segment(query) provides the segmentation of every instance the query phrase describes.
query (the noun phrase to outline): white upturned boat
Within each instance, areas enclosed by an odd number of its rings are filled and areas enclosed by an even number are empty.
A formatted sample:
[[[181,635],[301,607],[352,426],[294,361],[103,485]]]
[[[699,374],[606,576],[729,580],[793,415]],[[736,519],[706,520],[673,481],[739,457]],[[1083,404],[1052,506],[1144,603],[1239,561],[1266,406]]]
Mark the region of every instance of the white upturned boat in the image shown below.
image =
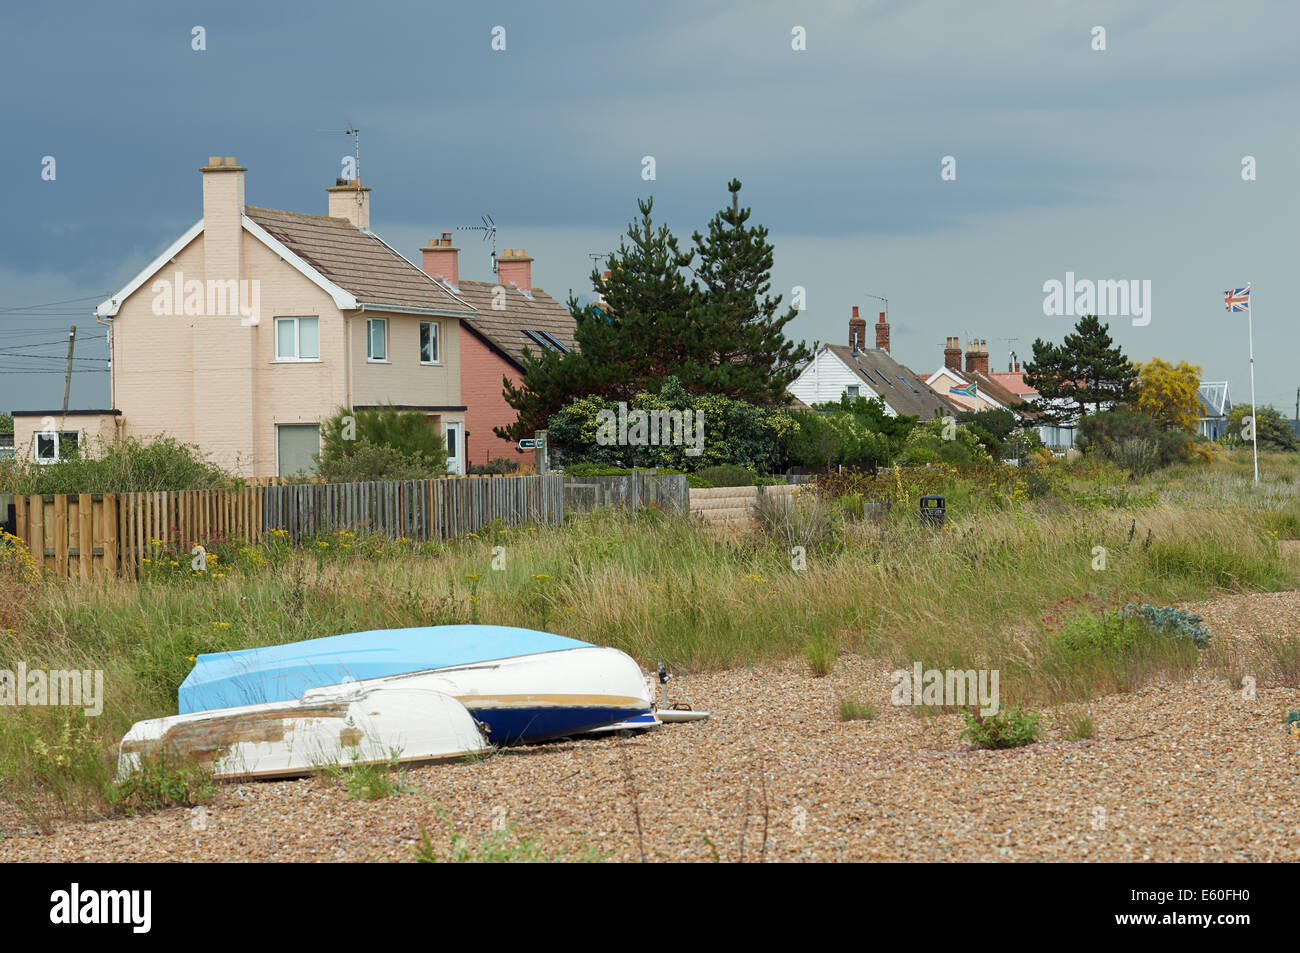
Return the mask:
[[[181,755],[212,765],[215,777],[222,780],[300,777],[322,766],[388,762],[421,763],[486,752],[491,748],[474,718],[454,697],[417,686],[374,686],[358,690],[355,684],[315,690],[311,699],[267,703],[184,714],[136,723],[124,737],[119,750],[118,777],[124,779],[139,769],[143,758]]]
[[[304,704],[345,691],[366,691],[378,688],[415,688],[451,695],[481,723],[490,741],[496,744],[528,743],[568,736],[615,723],[640,720],[639,728],[654,725],[652,695],[635,660],[618,649],[588,646],[393,675],[307,690],[301,698]]]

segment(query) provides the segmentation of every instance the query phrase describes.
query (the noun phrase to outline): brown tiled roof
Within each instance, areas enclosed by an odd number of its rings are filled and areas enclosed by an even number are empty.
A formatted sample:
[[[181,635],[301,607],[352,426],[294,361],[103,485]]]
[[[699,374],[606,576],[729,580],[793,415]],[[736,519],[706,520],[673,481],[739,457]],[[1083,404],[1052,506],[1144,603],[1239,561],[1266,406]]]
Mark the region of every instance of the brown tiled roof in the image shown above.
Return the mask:
[[[371,305],[470,313],[463,302],[373,235],[362,231],[344,219],[248,206],[244,212],[257,224],[332,282],[356,297],[359,302]]]
[[[923,421],[931,419],[937,412],[942,415],[953,413],[956,408],[925,384],[923,380],[895,360],[884,349],[859,349],[856,356],[848,345],[826,345],[845,365],[853,370],[898,414],[916,416]]]
[[[950,371],[967,384],[977,379],[979,394],[1009,409],[1013,409],[1027,401],[1010,390],[993,375],[975,372],[968,372],[950,369]],[[1019,415],[1028,417],[1035,415],[1031,407],[1016,411]]]
[[[465,321],[517,364],[521,364],[523,348],[527,347],[536,355],[543,348],[524,331],[547,332],[570,350],[576,349],[574,334],[575,322],[567,307],[534,286],[527,295],[512,284],[505,286],[505,308],[493,311],[493,293],[497,283],[461,280],[457,288],[459,295],[479,312]]]

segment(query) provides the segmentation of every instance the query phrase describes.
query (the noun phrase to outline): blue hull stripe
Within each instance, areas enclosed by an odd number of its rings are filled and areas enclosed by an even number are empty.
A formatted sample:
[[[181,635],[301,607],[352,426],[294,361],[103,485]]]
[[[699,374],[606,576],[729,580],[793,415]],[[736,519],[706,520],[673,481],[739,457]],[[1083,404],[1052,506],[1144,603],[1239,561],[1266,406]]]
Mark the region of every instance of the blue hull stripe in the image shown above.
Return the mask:
[[[553,739],[616,723],[643,715],[624,708],[548,708],[533,708],[471,709],[471,714],[484,725],[492,744],[508,744],[529,743]]]

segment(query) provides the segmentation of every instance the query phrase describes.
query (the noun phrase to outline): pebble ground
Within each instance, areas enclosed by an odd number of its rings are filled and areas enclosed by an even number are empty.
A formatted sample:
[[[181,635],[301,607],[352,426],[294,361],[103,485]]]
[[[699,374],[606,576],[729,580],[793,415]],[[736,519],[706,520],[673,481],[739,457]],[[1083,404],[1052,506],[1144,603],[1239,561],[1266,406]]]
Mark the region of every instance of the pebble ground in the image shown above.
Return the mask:
[[[369,802],[352,799],[342,780],[321,778],[223,786],[205,809],[173,809],[145,816],[60,824],[52,834],[38,834],[24,817],[0,804],[0,861],[400,861],[413,859],[424,827],[436,856],[447,858],[457,837],[463,850],[482,851],[500,840],[508,852],[526,840],[545,857],[667,861],[1292,861],[1300,859],[1300,740],[1282,729],[1284,714],[1300,708],[1300,688],[1259,685],[1253,701],[1204,665],[1194,678],[1091,701],[1093,739],[1070,742],[1052,711],[1044,713],[1044,741],[1004,752],[979,750],[962,740],[958,715],[919,717],[914,709],[891,706],[887,667],[867,659],[842,656],[830,677],[813,679],[802,662],[686,676],[672,681],[670,697],[713,712],[708,722],[668,726],[632,738],[606,737],[508,750],[475,763],[448,763],[410,769],[407,793]],[[1292,636],[1300,634],[1300,592],[1227,596],[1196,605],[1218,639],[1249,639],[1262,626]],[[842,694],[866,698],[878,712],[873,720],[839,721],[838,702]],[[503,821],[512,832],[493,835]]]

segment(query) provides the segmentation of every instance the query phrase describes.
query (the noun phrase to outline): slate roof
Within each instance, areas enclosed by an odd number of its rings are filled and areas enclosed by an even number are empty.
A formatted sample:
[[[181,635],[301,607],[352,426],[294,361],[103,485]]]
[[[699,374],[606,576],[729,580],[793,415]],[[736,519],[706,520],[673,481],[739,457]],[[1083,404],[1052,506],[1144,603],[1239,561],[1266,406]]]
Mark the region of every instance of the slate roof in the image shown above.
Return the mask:
[[[523,348],[528,347],[535,355],[547,347],[528,335],[525,331],[546,332],[570,350],[577,350],[574,336],[575,322],[567,307],[535,286],[527,295],[512,283],[505,286],[505,308],[493,310],[493,293],[498,283],[461,280],[457,286],[458,294],[478,312],[464,321],[503,352],[517,365],[521,366]]]
[[[855,356],[850,346],[829,344],[827,348],[866,383],[898,414],[916,416],[923,421],[933,418],[937,411],[941,416],[960,410],[928,387],[922,379],[895,360],[883,349],[860,349]]]
[[[247,206],[244,211],[249,218],[332,282],[355,296],[358,302],[369,305],[431,310],[469,315],[471,311],[464,302],[372,234],[360,230],[345,219]]]

